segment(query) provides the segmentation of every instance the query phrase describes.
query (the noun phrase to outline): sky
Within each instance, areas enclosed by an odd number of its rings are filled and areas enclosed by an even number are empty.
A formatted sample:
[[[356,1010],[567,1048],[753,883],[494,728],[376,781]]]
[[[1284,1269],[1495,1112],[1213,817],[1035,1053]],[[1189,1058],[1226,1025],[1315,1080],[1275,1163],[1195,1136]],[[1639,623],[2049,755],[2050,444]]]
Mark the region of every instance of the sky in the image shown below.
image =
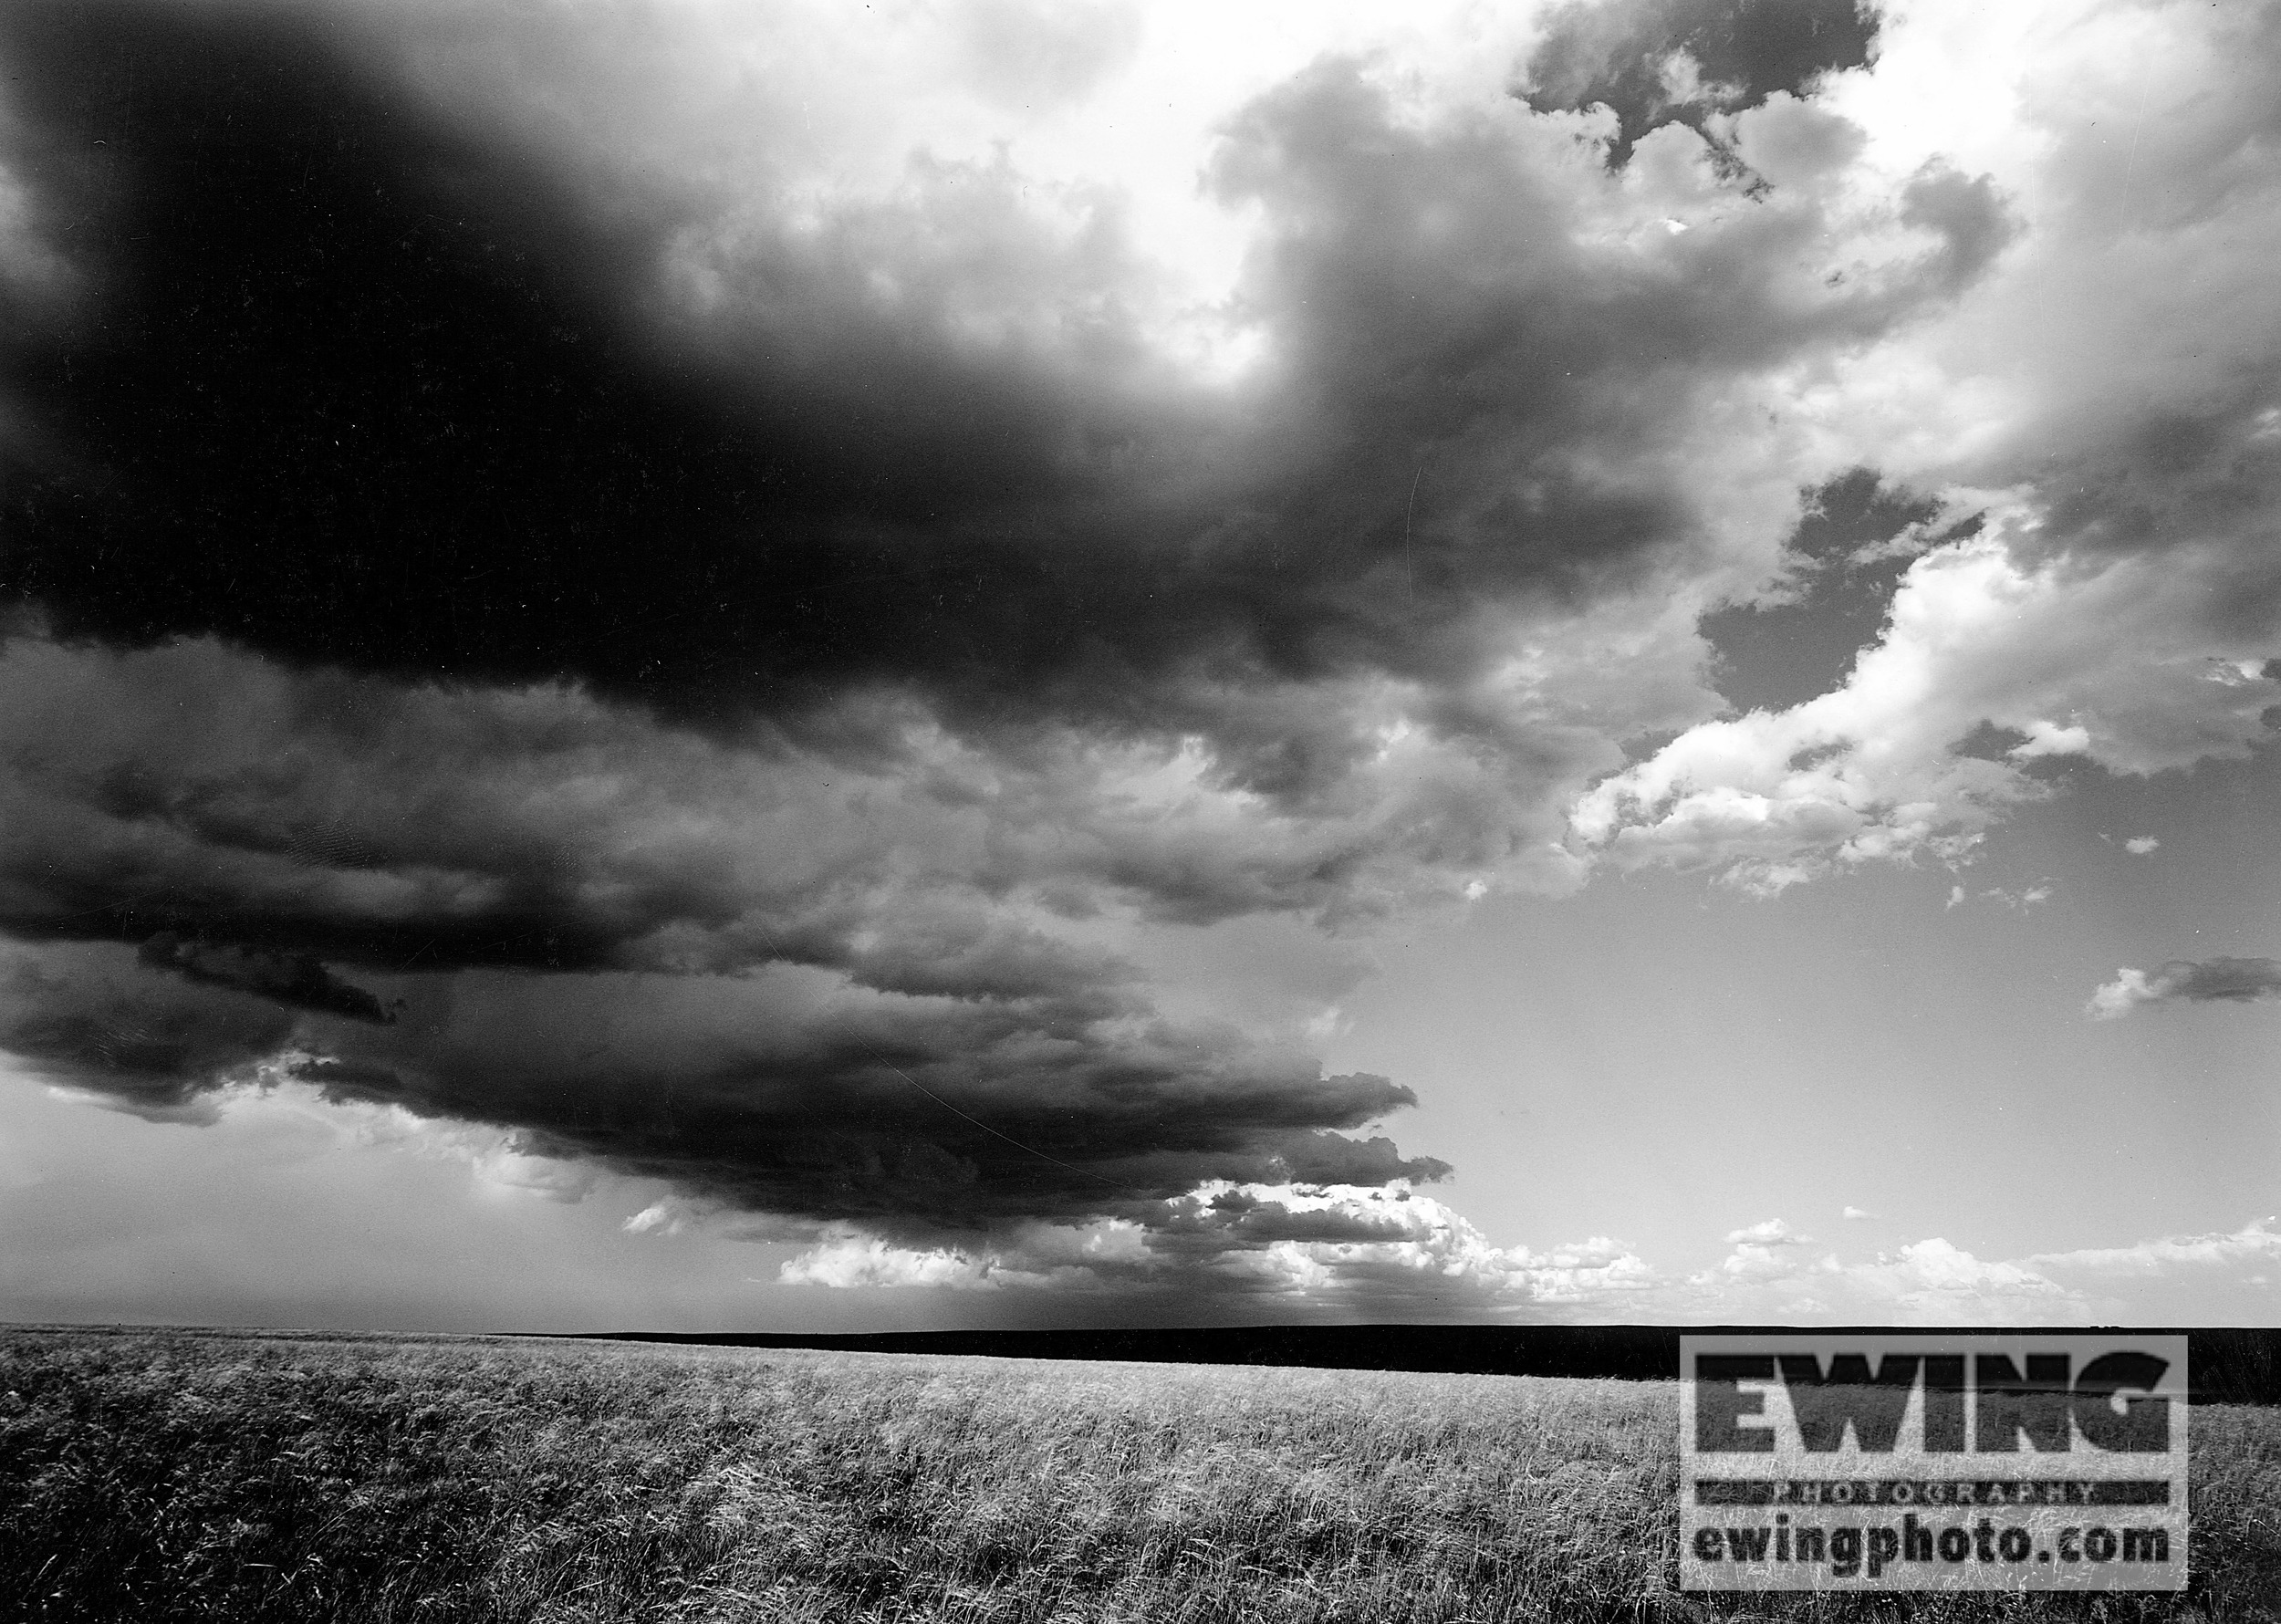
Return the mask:
[[[27,0],[0,19],[0,1319],[454,1329],[815,1330],[1321,1321],[2281,1325],[2281,5],[1602,0],[1505,5],[658,0]]]

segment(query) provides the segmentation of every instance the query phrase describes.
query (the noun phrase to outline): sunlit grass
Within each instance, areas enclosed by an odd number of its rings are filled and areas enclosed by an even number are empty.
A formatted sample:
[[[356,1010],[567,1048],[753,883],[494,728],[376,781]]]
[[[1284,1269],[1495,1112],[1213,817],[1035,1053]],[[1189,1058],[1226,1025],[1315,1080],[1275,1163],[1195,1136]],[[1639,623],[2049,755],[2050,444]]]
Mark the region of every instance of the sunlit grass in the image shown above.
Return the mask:
[[[1761,1604],[1675,1593],[1676,1395],[1668,1384],[453,1339],[21,1332],[0,1337],[0,1614],[34,1619],[1362,1620],[1742,1619],[2281,1619],[2281,1412],[2215,1407],[2194,1411],[2194,1598],[1810,1598]]]

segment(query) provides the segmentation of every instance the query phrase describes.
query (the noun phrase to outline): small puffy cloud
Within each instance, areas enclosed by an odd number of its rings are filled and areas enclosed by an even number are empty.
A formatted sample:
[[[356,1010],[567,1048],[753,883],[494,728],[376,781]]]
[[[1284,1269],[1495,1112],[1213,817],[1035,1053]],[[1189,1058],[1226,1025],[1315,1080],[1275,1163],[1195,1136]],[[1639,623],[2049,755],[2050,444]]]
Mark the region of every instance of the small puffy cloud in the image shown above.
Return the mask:
[[[1726,1240],[1734,1248],[1720,1266],[1720,1275],[1730,1284],[1762,1283],[1791,1276],[1801,1265],[1794,1250],[1810,1244],[1813,1237],[1795,1234],[1785,1221],[1777,1218],[1727,1234]]]
[[[1874,1219],[1878,1215],[1863,1208],[1849,1204],[1842,1208],[1841,1216],[1844,1220],[1850,1222]]]
[[[2142,1003],[2153,1001],[2160,997],[2144,972],[2130,967],[2120,967],[2115,981],[2099,985],[2085,1007],[2085,1013],[2098,1019],[2120,1018]]]
[[[2129,838],[2124,843],[2127,851],[2134,855],[2147,855],[2158,849],[2161,843],[2157,838],[2149,836]]]
[[[2173,1001],[2251,1003],[2281,995],[2281,961],[2268,958],[2220,957],[2203,961],[2171,961],[2151,973],[2129,967],[2120,968],[2116,979],[2097,988],[2086,1006],[2086,1013],[2099,1019],[2118,1019],[2142,1005]]]

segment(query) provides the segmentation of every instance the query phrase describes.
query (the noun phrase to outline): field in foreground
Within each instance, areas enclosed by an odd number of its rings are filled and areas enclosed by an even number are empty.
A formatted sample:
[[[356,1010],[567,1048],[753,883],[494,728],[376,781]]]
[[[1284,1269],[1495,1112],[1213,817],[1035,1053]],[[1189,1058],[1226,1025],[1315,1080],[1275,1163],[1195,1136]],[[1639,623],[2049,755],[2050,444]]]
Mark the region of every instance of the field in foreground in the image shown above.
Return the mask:
[[[492,1339],[0,1331],[0,1617],[28,1619],[679,1620],[1322,1620],[1879,1619],[2281,1619],[2281,1411],[2209,1406],[2193,1414],[2193,1598],[1814,1598],[1752,1602],[1674,1592],[1675,1392],[1669,1384],[521,1342]]]

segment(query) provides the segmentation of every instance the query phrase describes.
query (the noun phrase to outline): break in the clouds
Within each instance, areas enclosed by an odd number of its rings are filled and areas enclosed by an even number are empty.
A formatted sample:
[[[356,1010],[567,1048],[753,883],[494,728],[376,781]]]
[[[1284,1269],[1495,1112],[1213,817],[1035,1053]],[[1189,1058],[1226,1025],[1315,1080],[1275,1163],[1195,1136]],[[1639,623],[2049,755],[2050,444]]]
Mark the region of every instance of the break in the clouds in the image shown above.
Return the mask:
[[[2114,980],[2098,987],[2085,1009],[2100,1019],[2120,1018],[2142,1005],[2172,1001],[2252,1003],[2281,996],[2281,960],[2221,956],[2203,961],[2171,961],[2151,973],[2129,967],[2121,968]]]
[[[818,1238],[802,1278],[855,1284],[910,1271],[1400,1300],[1428,1276],[1554,1298],[1623,1252],[1501,1253],[1416,1189],[1448,1171],[1379,1129],[1414,1097],[1399,1077],[1325,1073],[1304,1008],[1212,983],[1190,946],[1263,918],[1338,932],[1496,891],[1572,891],[1597,869],[1693,866],[1768,890],[1871,859],[1963,861],[2063,756],[2142,775],[2255,748],[2281,696],[2270,499],[2281,453],[2281,332],[2265,289],[2281,222],[2269,16],[2183,6],[2036,12],[1651,0],[1392,26],[1315,13],[1224,35],[1206,70],[1177,12],[973,3],[928,12],[35,1],[1,18],[0,366],[1,1043],[49,1076],[151,1114],[193,1115],[216,1088],[289,1083],[522,1135],[533,1153],[667,1181],[693,1213],[761,1214]]]

